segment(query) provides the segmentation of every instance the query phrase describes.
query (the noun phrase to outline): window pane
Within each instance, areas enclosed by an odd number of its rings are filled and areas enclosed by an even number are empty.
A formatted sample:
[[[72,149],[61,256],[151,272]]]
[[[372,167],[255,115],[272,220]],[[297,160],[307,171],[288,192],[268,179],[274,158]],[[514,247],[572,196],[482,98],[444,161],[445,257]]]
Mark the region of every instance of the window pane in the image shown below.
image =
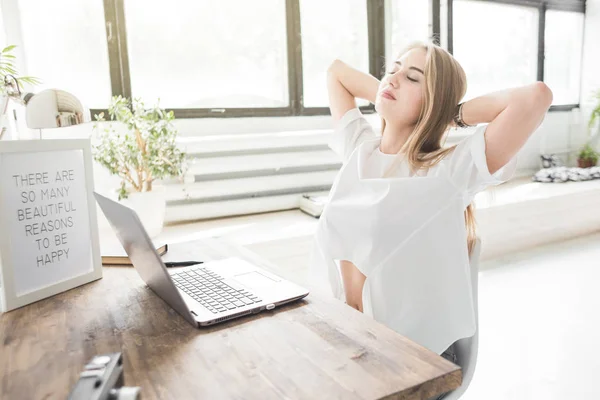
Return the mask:
[[[391,40],[386,40],[387,45],[386,54],[388,59],[395,58],[401,50],[413,41],[429,41],[430,34],[429,1],[424,1],[416,2],[413,0],[396,0],[389,3],[391,9],[385,11],[391,13]]]
[[[454,55],[461,64],[467,74],[468,89],[465,100],[493,91],[532,83],[537,80],[538,12],[537,8],[524,7],[465,0],[455,0],[453,4],[453,41]]]
[[[369,72],[368,34],[367,17],[367,8],[365,0],[300,0],[300,6],[302,41],[303,77],[303,103],[305,107],[328,107],[328,100],[326,82],[326,70],[333,60],[337,58],[362,71]],[[359,101],[359,105],[369,104],[365,101]]]
[[[546,15],[545,40],[545,56],[544,79],[553,92],[553,104],[578,104],[579,100],[581,72],[581,62],[583,35],[584,14],[580,13],[551,10],[547,10]]]
[[[222,108],[286,107],[288,102],[285,0],[171,0],[167,7],[164,2],[150,2],[142,0],[126,0],[125,6],[132,95],[153,103],[159,97],[164,108]]]
[[[6,36],[5,31],[3,14],[1,6],[1,2],[0,4],[0,48],[2,49],[7,46],[6,40]]]
[[[20,72],[37,77],[43,81],[42,85],[37,86],[32,90],[36,92],[48,88],[55,88],[65,90],[77,96],[86,108],[107,108],[110,99],[111,91],[107,44],[104,26],[104,11],[102,1],[60,0],[19,0],[19,7],[22,25],[23,49],[25,56],[25,70]]]

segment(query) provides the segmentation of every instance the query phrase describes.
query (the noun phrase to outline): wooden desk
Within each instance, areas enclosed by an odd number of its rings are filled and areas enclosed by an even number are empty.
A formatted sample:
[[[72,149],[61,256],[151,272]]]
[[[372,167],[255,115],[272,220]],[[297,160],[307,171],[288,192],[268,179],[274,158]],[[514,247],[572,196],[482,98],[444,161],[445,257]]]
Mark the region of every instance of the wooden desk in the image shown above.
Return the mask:
[[[0,399],[65,399],[76,381],[83,366],[93,355],[120,351],[124,353],[125,385],[141,386],[143,399],[381,399],[427,399],[459,387],[462,377],[458,367],[336,300],[313,293],[304,300],[271,312],[265,312],[201,330],[191,326],[148,288],[131,267],[105,267],[103,279],[0,316]],[[209,260],[238,255],[273,271],[273,267],[248,251],[215,239],[192,243],[194,256]],[[189,245],[170,247],[170,256],[191,250]]]

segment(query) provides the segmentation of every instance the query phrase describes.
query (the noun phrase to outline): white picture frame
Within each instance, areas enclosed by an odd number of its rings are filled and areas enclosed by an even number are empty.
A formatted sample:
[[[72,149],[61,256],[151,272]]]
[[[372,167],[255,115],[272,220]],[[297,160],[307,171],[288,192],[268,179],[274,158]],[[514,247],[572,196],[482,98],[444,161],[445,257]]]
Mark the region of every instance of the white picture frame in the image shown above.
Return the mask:
[[[60,293],[101,278],[102,269],[94,190],[91,144],[89,139],[55,140],[18,140],[0,142],[0,296],[2,311],[9,311]]]

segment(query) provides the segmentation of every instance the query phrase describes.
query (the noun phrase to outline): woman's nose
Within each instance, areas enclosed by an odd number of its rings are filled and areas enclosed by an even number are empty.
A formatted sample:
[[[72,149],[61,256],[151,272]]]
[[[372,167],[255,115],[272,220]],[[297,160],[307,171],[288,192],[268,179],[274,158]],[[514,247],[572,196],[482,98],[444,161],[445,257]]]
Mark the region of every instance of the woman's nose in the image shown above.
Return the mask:
[[[399,80],[401,73],[399,72],[397,72],[391,76],[389,81],[391,86],[395,88],[398,88],[399,86]]]

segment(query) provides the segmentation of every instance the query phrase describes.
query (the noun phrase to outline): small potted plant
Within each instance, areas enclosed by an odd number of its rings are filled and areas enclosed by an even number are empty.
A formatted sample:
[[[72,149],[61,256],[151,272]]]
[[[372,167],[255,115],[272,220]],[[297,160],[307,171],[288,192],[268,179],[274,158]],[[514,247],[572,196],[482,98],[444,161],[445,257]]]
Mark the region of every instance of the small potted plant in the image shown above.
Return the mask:
[[[596,124],[596,122],[600,120],[600,90],[598,90],[593,94],[593,98],[596,102],[595,106],[591,113],[590,118],[588,125],[589,130],[592,131]],[[599,126],[599,130],[600,132],[600,128]]]
[[[108,109],[110,120],[121,124],[117,127],[105,120],[103,112],[95,117],[94,131],[96,135],[92,149],[95,161],[106,168],[113,175],[117,175],[121,180],[118,192],[118,199],[136,211],[150,236],[155,237],[162,231],[166,202],[165,187],[153,184],[155,180],[183,176],[185,153],[178,148],[176,141],[178,132],[173,124],[174,116],[172,111],[167,112],[157,105],[147,109],[140,99],[129,100],[120,96],[113,97]]]
[[[599,153],[592,148],[590,144],[586,144],[581,150],[578,156],[577,162],[579,168],[588,168],[596,165],[598,161]]]

